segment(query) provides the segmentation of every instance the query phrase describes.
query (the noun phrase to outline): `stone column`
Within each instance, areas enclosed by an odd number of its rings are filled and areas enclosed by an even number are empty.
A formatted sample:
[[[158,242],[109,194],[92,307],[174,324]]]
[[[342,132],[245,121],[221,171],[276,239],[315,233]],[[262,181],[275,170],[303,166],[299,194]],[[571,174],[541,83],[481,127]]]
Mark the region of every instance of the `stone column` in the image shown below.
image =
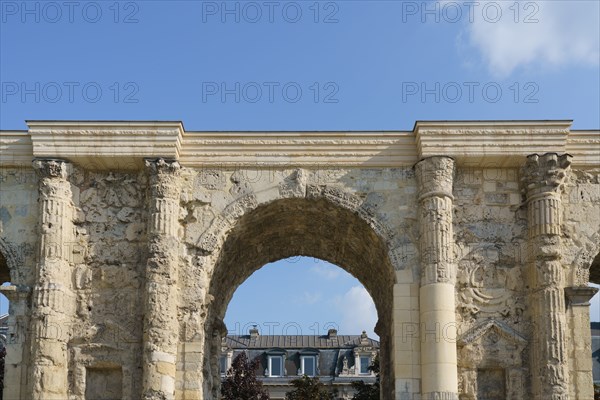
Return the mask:
[[[561,261],[561,217],[562,211],[560,194],[566,174],[571,162],[569,154],[560,156],[554,153],[549,153],[542,156],[536,154],[528,156],[523,178],[526,185],[529,236],[528,243],[529,266],[527,273],[530,291],[529,300],[533,326],[532,335],[532,379],[533,399],[538,400],[565,400],[569,398],[569,380],[567,364],[564,285],[564,273]]]
[[[442,156],[435,156],[423,160],[416,164],[416,176],[418,181],[421,270],[420,304],[421,348],[421,391],[423,400],[458,400],[458,393],[455,305],[455,290],[456,268],[454,260],[454,245],[452,219],[453,197],[452,193],[454,172],[454,159]]]
[[[71,186],[67,179],[71,165],[64,160],[46,160],[38,159],[33,161],[33,166],[39,178],[39,207],[40,228],[38,261],[36,271],[36,280],[33,290],[31,325],[32,336],[31,341],[31,398],[35,400],[66,399],[68,390],[68,358],[67,345],[70,335],[70,328],[75,311],[75,297],[72,290],[72,270],[70,262],[71,250],[74,239],[74,209]]]
[[[178,232],[179,200],[180,196],[179,163],[173,160],[158,159],[144,161],[149,175],[149,191],[148,258],[146,269],[145,302],[144,300],[143,400],[166,400],[175,399],[176,359],[179,329],[177,314],[177,281],[179,249]]]
[[[571,374],[571,397],[578,399],[592,399],[594,395],[592,365],[592,358],[589,356],[591,347],[590,314],[590,299],[598,292],[597,288],[582,286],[584,287],[569,287],[565,288],[565,293],[567,300],[567,317],[571,322],[570,326],[571,346]]]

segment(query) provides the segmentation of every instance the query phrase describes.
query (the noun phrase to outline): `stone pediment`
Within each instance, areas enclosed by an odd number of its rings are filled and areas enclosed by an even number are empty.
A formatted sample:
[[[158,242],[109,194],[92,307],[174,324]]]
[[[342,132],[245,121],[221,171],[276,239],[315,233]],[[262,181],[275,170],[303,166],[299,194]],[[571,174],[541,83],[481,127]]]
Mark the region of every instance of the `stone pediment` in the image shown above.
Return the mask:
[[[501,321],[490,319],[482,323],[459,336],[458,343],[459,347],[467,346],[492,333],[496,334],[510,342],[517,344],[521,343],[526,345],[527,341],[524,336]]]
[[[463,366],[471,366],[475,365],[479,368],[501,368],[520,367],[522,364],[521,354],[527,344],[526,338],[518,332],[501,321],[493,320],[488,320],[459,336],[458,347],[460,364]]]

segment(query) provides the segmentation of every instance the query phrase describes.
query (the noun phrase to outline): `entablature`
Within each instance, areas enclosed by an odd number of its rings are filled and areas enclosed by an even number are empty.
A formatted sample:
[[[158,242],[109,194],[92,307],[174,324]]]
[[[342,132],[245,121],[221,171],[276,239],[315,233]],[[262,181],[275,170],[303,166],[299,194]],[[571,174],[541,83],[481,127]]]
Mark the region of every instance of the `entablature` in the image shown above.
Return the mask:
[[[0,131],[0,166],[29,166],[33,158],[63,158],[89,169],[133,170],[143,168],[143,159],[159,157],[178,160],[184,167],[199,168],[208,167],[214,168],[333,167],[347,168],[358,167],[410,167],[423,158],[442,155],[454,158],[459,167],[484,168],[513,168],[522,166],[528,155],[535,153],[568,153],[573,155],[573,166],[579,168],[596,168],[600,166],[600,130],[570,130],[572,120],[551,121],[417,121],[412,131],[298,131],[273,132],[269,131],[235,132],[185,131],[182,123],[175,121],[27,121],[29,131]]]

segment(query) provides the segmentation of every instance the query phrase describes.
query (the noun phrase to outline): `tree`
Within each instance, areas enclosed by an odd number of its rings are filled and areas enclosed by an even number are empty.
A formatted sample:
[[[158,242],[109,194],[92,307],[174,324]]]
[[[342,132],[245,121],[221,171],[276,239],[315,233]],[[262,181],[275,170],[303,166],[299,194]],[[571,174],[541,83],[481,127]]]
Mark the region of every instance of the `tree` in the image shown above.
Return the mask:
[[[286,393],[286,400],[334,400],[334,394],[329,391],[324,384],[320,381],[318,377],[312,378],[305,375],[302,378],[296,379],[290,382],[296,389],[290,392]]]
[[[245,352],[242,352],[233,360],[231,368],[227,371],[226,378],[221,387],[221,393],[224,400],[269,400],[269,395],[266,389],[263,387],[262,382],[257,379],[256,372],[259,364],[259,360],[249,361]]]
[[[371,366],[369,366],[369,370],[376,374],[376,382],[373,384],[368,384],[362,381],[356,381],[352,382],[352,386],[356,391],[355,395],[353,396],[352,400],[380,400],[380,369],[379,358],[380,357],[376,356]]]

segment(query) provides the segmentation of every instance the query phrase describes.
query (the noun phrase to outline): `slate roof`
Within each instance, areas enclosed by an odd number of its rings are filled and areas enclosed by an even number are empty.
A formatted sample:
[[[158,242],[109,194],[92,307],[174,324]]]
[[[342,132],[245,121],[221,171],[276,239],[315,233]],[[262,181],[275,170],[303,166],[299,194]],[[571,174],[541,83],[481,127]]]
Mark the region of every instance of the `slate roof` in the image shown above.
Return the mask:
[[[338,335],[334,337],[313,335],[261,335],[252,339],[250,335],[232,335],[225,338],[225,345],[233,349],[258,349],[281,348],[304,348],[327,349],[352,348],[361,345],[361,335]],[[373,339],[367,338],[365,345],[379,348],[379,342]]]

